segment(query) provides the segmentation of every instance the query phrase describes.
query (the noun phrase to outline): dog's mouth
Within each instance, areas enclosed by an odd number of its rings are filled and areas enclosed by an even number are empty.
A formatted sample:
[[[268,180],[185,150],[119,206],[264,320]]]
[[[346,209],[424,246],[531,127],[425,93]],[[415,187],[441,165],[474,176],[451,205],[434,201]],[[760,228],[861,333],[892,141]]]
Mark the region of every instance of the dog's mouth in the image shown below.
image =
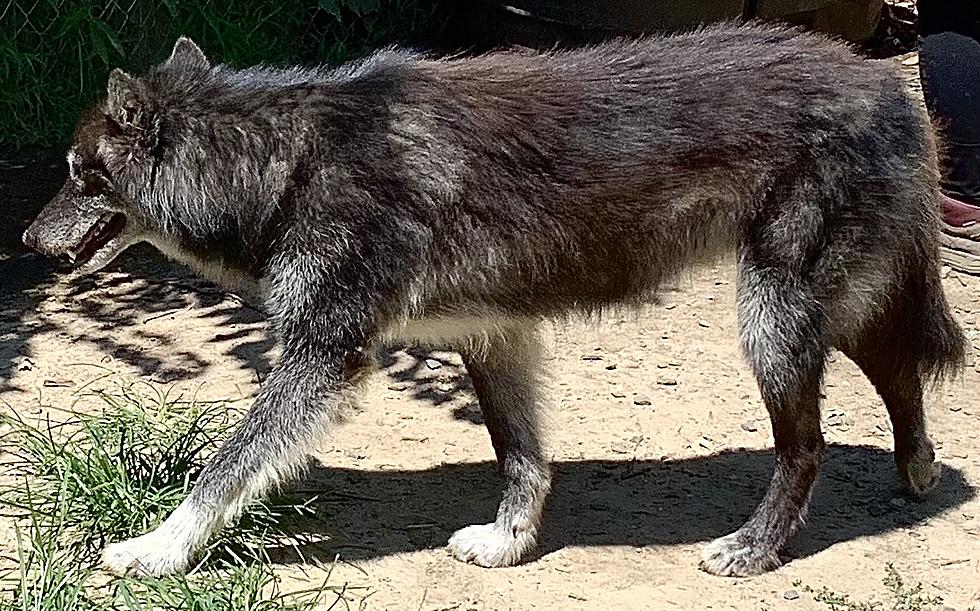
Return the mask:
[[[121,233],[126,225],[126,217],[120,213],[108,213],[101,216],[88,230],[79,242],[69,250],[69,257],[75,266],[81,266],[88,262],[102,249]]]

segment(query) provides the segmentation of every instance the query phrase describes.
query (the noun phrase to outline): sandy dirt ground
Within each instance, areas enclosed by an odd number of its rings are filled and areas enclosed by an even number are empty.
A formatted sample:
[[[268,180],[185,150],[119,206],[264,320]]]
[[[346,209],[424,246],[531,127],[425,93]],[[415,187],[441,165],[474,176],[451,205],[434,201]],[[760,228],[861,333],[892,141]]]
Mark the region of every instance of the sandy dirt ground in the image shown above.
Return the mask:
[[[341,555],[332,581],[351,584],[351,606],[369,609],[824,609],[803,588],[826,586],[854,597],[881,597],[886,562],[957,609],[980,605],[980,402],[976,390],[980,385],[980,280],[947,272],[944,284],[974,347],[963,379],[931,392],[928,403],[929,424],[945,469],[941,486],[927,502],[911,503],[898,495],[892,461],[890,424],[880,400],[854,365],[838,354],[832,360],[825,387],[824,430],[830,448],[814,494],[808,525],[787,550],[789,562],[774,573],[747,579],[718,578],[697,570],[699,546],[740,526],[762,496],[772,468],[770,427],[756,387],[737,347],[732,264],[699,270],[665,290],[661,302],[633,315],[559,327],[545,326],[548,373],[547,447],[556,475],[537,554],[518,567],[490,570],[459,563],[443,547],[454,529],[493,519],[502,483],[470,384],[455,354],[394,351],[366,385],[357,411],[321,446],[315,457],[319,465],[297,487],[327,493],[326,541],[304,551],[326,559]],[[149,249],[134,250],[109,270],[80,285],[65,285],[40,258],[18,251],[6,240],[0,259],[0,408],[41,415],[51,406],[70,406],[86,389],[139,379],[204,399],[249,399],[275,357],[261,317],[235,299],[171,266]],[[318,582],[323,573],[288,564],[296,559],[282,551],[287,586]],[[11,210],[27,210],[47,187],[20,191]],[[14,543],[9,529],[0,532],[0,549],[9,550]],[[55,160],[49,172],[63,172]]]

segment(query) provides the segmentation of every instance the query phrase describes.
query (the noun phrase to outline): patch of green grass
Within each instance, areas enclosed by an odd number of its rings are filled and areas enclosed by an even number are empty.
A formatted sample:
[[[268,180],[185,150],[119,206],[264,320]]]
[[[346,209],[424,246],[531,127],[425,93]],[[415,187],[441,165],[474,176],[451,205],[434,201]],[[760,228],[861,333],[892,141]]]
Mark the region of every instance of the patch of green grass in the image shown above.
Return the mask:
[[[888,593],[887,601],[855,601],[845,594],[839,594],[825,586],[818,589],[796,583],[795,585],[811,595],[815,601],[826,605],[830,611],[942,611],[947,608],[941,596],[931,596],[926,594],[921,583],[910,587],[893,566],[888,563],[883,583]]]
[[[0,611],[49,611],[70,610],[86,611],[104,608],[84,591],[85,584],[93,571],[74,562],[70,550],[60,549],[58,542],[63,527],[61,523],[63,515],[49,516],[31,513],[26,531],[18,527],[16,561],[19,569],[11,571],[7,579],[11,585],[9,591],[0,592]]]
[[[100,413],[66,412],[65,419],[33,422],[16,415],[0,415],[0,423],[11,429],[0,438],[2,445],[19,453],[8,482],[0,490],[0,502],[6,515],[17,519],[16,567],[0,577],[0,611],[117,609],[140,610],[160,609],[197,611],[314,609],[323,603],[342,601],[342,591],[325,581],[308,590],[283,593],[264,547],[271,542],[279,547],[292,545],[302,560],[299,544],[308,542],[285,529],[282,524],[316,520],[316,499],[281,499],[253,504],[236,526],[228,529],[204,551],[201,563],[187,576],[156,579],[110,579],[98,569],[98,556],[105,544],[141,534],[159,523],[181,501],[221,439],[242,413],[231,404],[186,401],[152,389],[127,387],[113,393],[98,393],[104,407]]]
[[[12,0],[0,4],[0,147],[13,149],[64,145],[79,114],[102,94],[108,73],[117,66],[138,73],[167,58],[177,36],[189,35],[216,61],[230,64],[336,62],[356,57],[377,46],[427,36],[442,26],[450,3],[446,0],[307,0],[295,3],[276,0],[109,0]]]
[[[18,555],[19,567],[14,575],[6,579],[10,587],[0,594],[0,611],[79,611],[112,610],[145,611],[156,610],[179,611],[310,611],[343,601],[341,593],[326,583],[329,573],[323,584],[313,588],[283,592],[271,565],[259,563],[238,566],[230,565],[210,571],[200,571],[187,576],[160,578],[123,578],[106,582],[92,567],[80,564],[70,551],[62,545],[63,530],[56,524],[34,521],[27,529],[18,531]]]

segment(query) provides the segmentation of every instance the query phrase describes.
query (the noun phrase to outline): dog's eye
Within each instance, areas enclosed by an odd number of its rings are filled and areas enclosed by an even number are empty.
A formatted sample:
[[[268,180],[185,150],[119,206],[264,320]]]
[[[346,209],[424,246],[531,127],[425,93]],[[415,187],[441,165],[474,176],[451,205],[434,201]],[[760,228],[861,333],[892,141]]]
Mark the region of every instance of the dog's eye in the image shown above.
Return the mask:
[[[110,189],[110,182],[106,176],[96,172],[87,172],[83,175],[82,190],[82,196],[92,197],[103,194]]]
[[[137,114],[137,109],[128,106],[124,108],[124,122],[127,124],[133,124],[136,122]]]

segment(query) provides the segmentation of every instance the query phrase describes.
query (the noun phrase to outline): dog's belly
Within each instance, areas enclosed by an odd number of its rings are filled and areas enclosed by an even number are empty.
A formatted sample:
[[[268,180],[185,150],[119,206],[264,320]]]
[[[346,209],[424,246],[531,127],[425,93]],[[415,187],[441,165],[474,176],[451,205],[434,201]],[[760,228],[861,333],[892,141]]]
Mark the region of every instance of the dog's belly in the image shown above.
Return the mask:
[[[527,329],[534,325],[533,320],[496,313],[488,313],[483,315],[458,315],[436,316],[412,320],[389,327],[380,337],[380,341],[385,344],[412,345],[416,344],[444,346],[454,348],[478,349],[492,337],[505,335],[505,330],[517,327]]]

